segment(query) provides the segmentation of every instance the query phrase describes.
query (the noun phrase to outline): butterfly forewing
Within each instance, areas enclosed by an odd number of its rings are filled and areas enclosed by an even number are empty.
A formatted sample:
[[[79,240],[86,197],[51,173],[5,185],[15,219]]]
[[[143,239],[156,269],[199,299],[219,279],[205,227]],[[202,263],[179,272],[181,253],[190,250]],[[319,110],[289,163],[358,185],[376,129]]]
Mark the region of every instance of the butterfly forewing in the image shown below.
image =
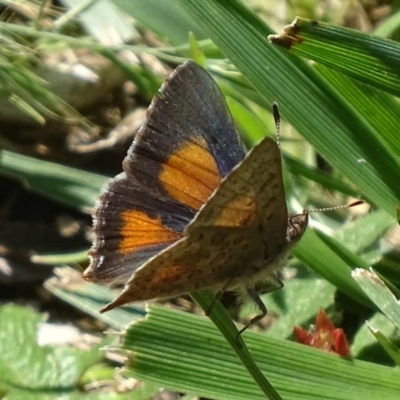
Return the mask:
[[[124,171],[108,183],[100,198],[94,217],[94,229],[96,237],[90,252],[92,262],[84,274],[85,279],[96,282],[126,283],[134,271],[147,260],[181,238],[184,229],[229,171],[244,158],[245,153],[221,92],[209,74],[197,64],[189,61],[177,68],[169,77],[153,100],[144,123],[134,140],[123,163]]]

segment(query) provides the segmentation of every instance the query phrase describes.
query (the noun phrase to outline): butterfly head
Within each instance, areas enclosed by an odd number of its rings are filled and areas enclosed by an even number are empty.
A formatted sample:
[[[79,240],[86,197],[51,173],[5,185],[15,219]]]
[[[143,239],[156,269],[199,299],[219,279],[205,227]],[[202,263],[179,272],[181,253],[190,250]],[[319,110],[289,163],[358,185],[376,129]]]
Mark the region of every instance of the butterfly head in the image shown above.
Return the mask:
[[[293,244],[298,242],[301,238],[306,230],[307,226],[308,226],[309,212],[306,210],[299,214],[293,215],[288,217],[287,238],[288,242]]]

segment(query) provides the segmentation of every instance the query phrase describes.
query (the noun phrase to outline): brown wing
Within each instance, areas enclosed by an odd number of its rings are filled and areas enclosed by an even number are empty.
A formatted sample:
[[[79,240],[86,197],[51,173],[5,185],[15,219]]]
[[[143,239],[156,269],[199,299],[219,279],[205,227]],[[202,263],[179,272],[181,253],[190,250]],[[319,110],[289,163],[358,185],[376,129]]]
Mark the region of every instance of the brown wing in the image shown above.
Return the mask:
[[[132,278],[121,294],[111,303],[104,308],[102,312],[110,310],[118,306],[133,302],[172,297],[197,290],[201,288],[211,287],[218,289],[231,279],[232,269],[238,272],[255,258],[261,258],[263,247],[258,232],[251,228],[214,227],[210,229],[199,229],[190,237],[183,238],[151,259],[135,272]]]
[[[286,237],[288,216],[282,174],[281,154],[276,142],[270,138],[265,138],[249,152],[247,156],[222,182],[220,186],[201,209],[195,218],[186,228],[185,235],[190,237],[190,233],[194,228],[212,226],[240,226],[255,227],[261,234],[268,253],[286,245],[287,241]]]
[[[265,258],[267,252],[278,251],[286,246],[287,212],[282,181],[280,152],[276,144],[272,139],[266,138],[253,149],[239,166],[230,173],[185,231],[185,237],[169,247],[150,260],[136,271],[120,296],[106,307],[103,311],[131,302],[156,298],[171,297],[206,287],[220,287],[230,280],[246,273],[246,266],[255,264]]]
[[[231,169],[244,158],[245,154],[224,99],[218,87],[209,74],[197,64],[188,61],[176,69],[165,82],[149,108],[146,120],[136,137],[123,163],[124,172],[111,181],[100,198],[94,217],[94,230],[96,237],[90,252],[91,264],[84,274],[85,279],[97,282],[126,283],[134,271],[150,258],[181,238],[184,229]]]

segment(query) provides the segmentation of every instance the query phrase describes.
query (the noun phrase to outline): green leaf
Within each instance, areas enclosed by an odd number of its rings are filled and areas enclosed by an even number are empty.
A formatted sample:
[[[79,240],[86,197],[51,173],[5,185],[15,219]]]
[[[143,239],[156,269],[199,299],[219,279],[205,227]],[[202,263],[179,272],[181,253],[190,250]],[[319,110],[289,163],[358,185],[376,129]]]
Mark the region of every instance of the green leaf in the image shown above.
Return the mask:
[[[103,176],[55,163],[37,159],[4,150],[0,150],[0,173],[21,181],[26,187],[39,194],[87,213],[91,212],[99,194],[99,190],[109,179]]]
[[[238,128],[240,132],[246,132],[245,138],[250,138],[253,143],[258,141],[265,136],[266,130],[265,126],[255,115],[239,102],[233,98],[229,97],[228,96],[227,101],[230,111],[234,117],[235,123]]]
[[[329,82],[340,92],[342,97],[352,108],[358,112],[363,120],[363,123],[367,125],[371,134],[370,138],[365,137],[362,139],[373,141],[377,139],[394,154],[400,153],[400,146],[398,137],[395,133],[399,123],[399,105],[397,99],[390,95],[381,91],[360,83],[321,65],[317,65],[316,68],[324,77]],[[371,153],[369,160],[358,160],[361,164],[366,162],[373,158]]]
[[[267,38],[273,43],[288,49],[294,53],[313,60],[339,71],[377,88],[398,96],[400,95],[400,75],[399,71],[400,59],[400,46],[397,42],[351,29],[322,22],[312,21],[297,17],[294,22],[285,28],[283,33],[278,35],[271,35]]]
[[[24,398],[46,398],[40,396],[50,396],[47,398],[60,398],[56,396],[70,396],[79,394],[78,384],[81,377],[88,367],[99,361],[102,357],[98,346],[89,351],[83,351],[65,346],[52,347],[48,345],[42,346],[37,345],[37,332],[39,324],[45,320],[42,316],[22,307],[11,305],[0,307],[0,386],[8,391],[7,398],[16,398],[20,396]]]
[[[134,39],[138,40],[139,35],[132,25],[123,14],[110,0],[99,0],[95,1],[79,0],[62,0],[62,3],[70,10],[66,13],[54,23],[53,28],[58,30],[68,22],[78,17],[85,30],[89,33],[101,43],[109,43],[113,44],[121,42],[128,42]],[[113,29],[111,33],[110,29],[111,25]]]
[[[398,329],[400,329],[400,307],[397,300],[393,294],[385,284],[377,275],[374,271],[367,271],[363,269],[355,269],[352,274],[352,276],[357,282],[367,295],[376,305],[382,312],[385,315],[389,318]]]
[[[351,348],[351,353],[354,358],[361,359],[385,365],[388,363],[387,359],[382,360],[383,356],[385,356],[384,351],[375,338],[370,329],[371,326],[378,328],[380,332],[389,337],[391,337],[395,332],[395,328],[392,322],[388,318],[378,311],[371,316],[368,320],[364,322],[355,335],[352,341]]]
[[[287,166],[288,171],[295,175],[299,175],[305,178],[309,181],[312,181],[321,184],[325,189],[338,191],[349,196],[356,197],[360,197],[360,192],[358,191],[347,182],[342,181],[344,180],[333,176],[317,168],[310,167],[310,166],[284,153],[285,166]]]
[[[152,306],[146,319],[131,326],[128,330],[123,343],[123,348],[133,354],[128,360],[126,373],[137,378],[158,383],[179,391],[195,393],[208,398],[229,399],[265,399],[242,365],[238,361],[231,349],[212,324],[204,318],[156,306]],[[285,400],[319,399],[334,400],[364,400],[380,398],[397,400],[400,387],[400,374],[398,370],[356,360],[349,361],[328,353],[287,341],[277,340],[262,334],[247,331],[243,337],[257,365]]]
[[[374,31],[374,35],[379,36],[385,37],[389,37],[391,35],[399,28],[400,24],[400,11],[396,11],[391,15],[390,15],[382,21],[379,24]]]
[[[34,254],[30,256],[30,261],[37,263],[51,265],[72,264],[84,262],[88,260],[88,251],[86,248],[85,250],[72,253],[56,254]]]
[[[183,43],[187,43],[188,36],[188,32],[193,32],[198,40],[206,38],[204,31],[201,26],[191,19],[180,5],[179,1],[173,0],[168,1],[150,0],[114,0],[113,2],[120,8],[140,22],[143,25],[149,28],[155,33],[167,39],[173,44],[178,45]]]
[[[392,340],[386,336],[379,330],[368,324],[369,327],[372,333],[385,350],[390,357],[395,361],[397,365],[400,365],[400,350]]]
[[[344,225],[341,229],[336,231],[334,235],[335,239],[339,241],[348,248],[351,252],[360,253],[361,258],[365,258],[363,252],[366,248],[371,246],[378,242],[384,235],[395,223],[395,219],[382,210],[373,211]],[[373,260],[364,260],[369,263]]]

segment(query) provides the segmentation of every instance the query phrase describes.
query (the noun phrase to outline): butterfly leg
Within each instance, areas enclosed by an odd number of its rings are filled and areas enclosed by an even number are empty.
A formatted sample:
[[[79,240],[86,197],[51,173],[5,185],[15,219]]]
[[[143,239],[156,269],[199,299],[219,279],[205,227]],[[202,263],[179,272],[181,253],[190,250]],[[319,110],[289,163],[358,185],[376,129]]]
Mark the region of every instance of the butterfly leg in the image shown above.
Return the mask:
[[[257,305],[258,306],[261,313],[252,318],[249,323],[242,328],[238,333],[238,335],[240,335],[252,325],[258,322],[266,316],[268,311],[265,305],[259,296],[259,292],[258,292],[253,289],[248,289],[247,292],[248,294],[251,298]]]
[[[261,313],[252,318],[249,323],[242,328],[237,335],[240,335],[248,328],[253,324],[257,323],[261,320],[267,315],[268,311],[265,305],[262,301],[259,295],[271,292],[279,289],[284,286],[282,281],[276,277],[271,278],[265,285],[261,290],[256,290],[252,288],[247,289],[247,293],[256,304],[258,306]]]
[[[222,296],[228,288],[232,281],[232,279],[229,279],[220,290],[218,290],[212,303],[208,310],[206,312],[206,316],[209,316],[211,313],[216,303],[216,302],[220,300]]]

